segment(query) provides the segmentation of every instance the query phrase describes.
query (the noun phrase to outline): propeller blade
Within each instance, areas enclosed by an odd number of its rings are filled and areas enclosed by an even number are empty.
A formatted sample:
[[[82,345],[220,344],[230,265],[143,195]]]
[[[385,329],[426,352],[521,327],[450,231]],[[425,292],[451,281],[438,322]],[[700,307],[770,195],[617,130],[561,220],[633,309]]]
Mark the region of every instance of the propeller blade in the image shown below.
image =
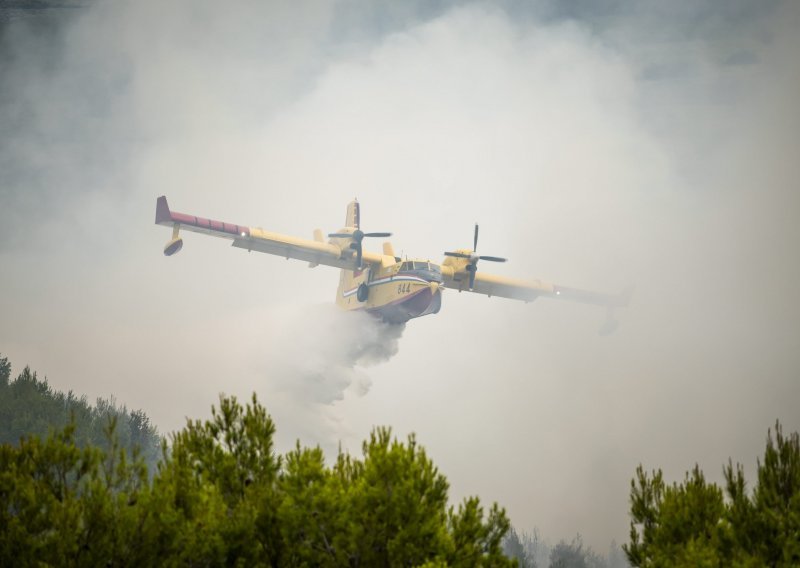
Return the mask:
[[[444,252],[445,256],[467,259],[470,261],[463,268],[469,273],[469,289],[473,290],[477,271],[477,264],[479,260],[484,260],[494,262],[507,262],[507,258],[485,255],[477,255],[476,251],[479,234],[479,226],[476,222],[474,231],[473,248],[470,253],[456,252]]]
[[[351,239],[352,241],[349,246],[356,254],[356,264],[359,270],[362,266],[362,258],[363,254],[362,241],[364,237],[388,237],[392,235],[392,233],[386,232],[381,232],[365,233],[359,229],[355,229],[352,233],[330,233],[327,235],[331,238],[338,238]]]
[[[332,233],[328,234],[329,237],[334,238],[351,238],[356,241],[359,241],[365,237],[389,237],[393,234],[389,232],[381,232],[365,233],[358,229],[357,229],[352,233]]]
[[[477,270],[476,266],[473,264],[467,267],[469,274],[469,290],[473,290],[474,286],[475,278]]]

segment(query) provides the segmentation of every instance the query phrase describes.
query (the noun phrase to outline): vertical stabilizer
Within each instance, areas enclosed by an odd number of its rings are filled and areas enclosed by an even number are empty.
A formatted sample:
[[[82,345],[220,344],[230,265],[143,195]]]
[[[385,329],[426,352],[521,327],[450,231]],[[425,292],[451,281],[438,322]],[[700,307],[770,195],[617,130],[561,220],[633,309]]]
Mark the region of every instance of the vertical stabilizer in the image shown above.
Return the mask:
[[[369,294],[367,283],[371,269],[369,265],[352,269],[342,268],[340,274],[340,281],[337,293],[337,304],[346,309],[357,309],[364,306],[368,299]],[[356,264],[360,264],[361,254],[361,240],[366,236],[389,236],[391,233],[373,233],[365,234],[360,231],[360,203],[355,199],[347,205],[344,234],[333,234],[337,238],[346,238],[344,245],[356,251],[358,260]]]
[[[360,205],[356,199],[355,199],[347,205],[347,214],[345,222],[345,227],[352,227],[357,229],[360,228]]]

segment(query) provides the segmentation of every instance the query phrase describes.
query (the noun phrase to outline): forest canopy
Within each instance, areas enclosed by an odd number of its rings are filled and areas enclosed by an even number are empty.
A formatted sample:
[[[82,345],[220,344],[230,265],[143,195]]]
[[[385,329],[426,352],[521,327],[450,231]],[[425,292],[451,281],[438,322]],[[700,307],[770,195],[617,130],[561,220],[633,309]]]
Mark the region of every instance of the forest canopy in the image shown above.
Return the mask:
[[[797,432],[785,435],[779,422],[773,431],[768,431],[764,457],[758,462],[756,480],[752,490],[748,489],[742,465],[730,462],[724,468],[724,488],[709,482],[698,466],[686,474],[684,482],[668,485],[660,469],[648,474],[640,465],[631,484],[631,516],[630,543],[622,546],[633,566],[754,566],[793,567],[800,566],[800,438]]]
[[[785,435],[779,422],[768,432],[764,457],[758,461],[755,484],[749,489],[741,464],[724,466],[724,487],[709,482],[697,465],[681,483],[667,484],[660,469],[648,473],[640,465],[630,486],[630,541],[620,549],[613,542],[606,558],[597,554],[578,537],[551,546],[538,535],[517,534],[497,503],[486,509],[476,496],[450,506],[448,482],[413,435],[399,441],[388,427],[375,428],[363,443],[360,458],[341,452],[329,465],[320,447],[297,446],[282,456],[274,448],[275,423],[255,395],[245,404],[223,394],[207,420],[191,420],[180,430],[163,440],[143,411],[130,411],[102,398],[92,407],[85,398],[56,391],[27,367],[11,382],[11,363],[0,355],[0,565],[165,565],[330,566],[503,566],[581,568],[700,566],[800,566],[800,439],[797,432]]]
[[[34,433],[0,445],[0,551],[0,565],[202,565],[291,566],[304,565],[515,566],[503,553],[502,542],[510,526],[504,510],[495,504],[485,509],[477,497],[467,498],[456,507],[448,505],[448,483],[413,436],[398,441],[389,428],[375,428],[363,445],[361,459],[341,452],[333,464],[327,465],[321,449],[300,446],[281,457],[272,446],[276,426],[255,395],[244,406],[234,397],[222,396],[209,421],[194,420],[172,435],[154,471],[150,473],[141,452],[121,444],[120,415],[105,417],[104,442],[95,444],[88,431],[79,433],[77,413],[44,437]],[[27,369],[10,385],[7,371],[1,388],[14,391],[14,399],[4,393],[3,404],[52,406],[51,402],[74,404],[74,396],[60,397]],[[27,421],[41,431],[36,410]],[[23,426],[13,421],[15,437]],[[79,445],[79,435],[89,441]]]
[[[71,423],[73,429],[72,438],[78,447],[93,446],[108,451],[110,443],[106,431],[113,420],[117,443],[131,455],[135,447],[152,471],[160,458],[162,438],[143,410],[129,411],[125,406],[119,407],[113,399],[98,398],[94,406],[89,404],[86,396],[77,397],[71,390],[65,394],[52,388],[45,379],[41,379],[28,366],[11,382],[11,363],[0,353],[0,443],[18,445],[21,438],[35,435],[44,438],[52,431],[61,430]]]

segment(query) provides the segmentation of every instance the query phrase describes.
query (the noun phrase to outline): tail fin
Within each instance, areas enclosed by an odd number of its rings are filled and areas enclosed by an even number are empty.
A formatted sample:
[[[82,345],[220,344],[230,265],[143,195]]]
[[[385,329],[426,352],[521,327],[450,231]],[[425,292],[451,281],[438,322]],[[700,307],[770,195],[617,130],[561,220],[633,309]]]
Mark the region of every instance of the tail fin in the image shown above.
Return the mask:
[[[172,218],[171,213],[169,209],[166,196],[162,196],[157,199],[156,217],[155,222],[157,224],[172,224]]]
[[[345,224],[345,227],[352,227],[357,229],[360,228],[360,205],[356,199],[355,199],[347,205],[347,212]]]

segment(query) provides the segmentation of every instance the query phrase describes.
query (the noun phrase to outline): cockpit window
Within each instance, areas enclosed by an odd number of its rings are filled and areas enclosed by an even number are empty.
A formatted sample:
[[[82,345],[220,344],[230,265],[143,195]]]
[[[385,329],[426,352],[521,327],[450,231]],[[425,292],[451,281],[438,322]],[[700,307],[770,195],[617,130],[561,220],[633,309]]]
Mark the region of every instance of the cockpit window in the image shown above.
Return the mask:
[[[397,272],[411,272],[420,277],[428,281],[432,281],[442,283],[442,277],[440,265],[424,261],[403,261],[398,265]]]

